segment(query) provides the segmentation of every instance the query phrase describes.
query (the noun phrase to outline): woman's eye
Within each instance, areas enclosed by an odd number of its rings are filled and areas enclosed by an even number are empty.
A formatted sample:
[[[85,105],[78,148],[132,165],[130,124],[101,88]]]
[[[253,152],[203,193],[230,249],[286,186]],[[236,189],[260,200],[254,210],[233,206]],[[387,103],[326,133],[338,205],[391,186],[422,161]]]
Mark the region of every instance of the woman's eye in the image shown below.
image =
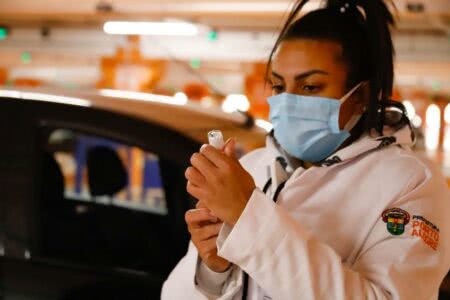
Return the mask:
[[[304,85],[302,88],[304,92],[310,93],[314,93],[319,91],[320,87],[315,85]]]
[[[281,93],[283,90],[283,86],[281,85],[272,85],[272,91],[277,93]]]

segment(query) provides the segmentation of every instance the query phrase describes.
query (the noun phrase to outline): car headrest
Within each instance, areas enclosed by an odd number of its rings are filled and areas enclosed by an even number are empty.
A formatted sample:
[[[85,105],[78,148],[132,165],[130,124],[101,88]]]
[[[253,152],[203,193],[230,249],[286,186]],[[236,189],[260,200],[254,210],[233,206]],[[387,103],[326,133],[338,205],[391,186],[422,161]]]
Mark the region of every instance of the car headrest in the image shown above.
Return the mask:
[[[64,177],[58,163],[54,157],[52,153],[45,153],[44,155],[42,167],[42,181],[41,198],[43,203],[57,203],[63,199],[64,195]]]
[[[112,196],[127,186],[128,182],[128,178],[126,170],[121,160],[116,152],[111,148],[104,146],[96,146],[89,149],[87,155],[87,169],[90,192],[92,196]]]

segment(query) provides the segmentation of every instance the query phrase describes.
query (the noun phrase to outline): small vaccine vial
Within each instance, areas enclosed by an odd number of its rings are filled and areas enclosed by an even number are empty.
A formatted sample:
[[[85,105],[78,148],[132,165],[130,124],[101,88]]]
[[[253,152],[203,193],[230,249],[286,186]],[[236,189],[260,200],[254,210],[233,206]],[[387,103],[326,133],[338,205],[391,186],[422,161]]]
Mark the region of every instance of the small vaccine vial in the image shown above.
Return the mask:
[[[221,150],[224,146],[225,144],[222,132],[219,130],[213,130],[208,133],[208,136],[209,144],[216,148]]]

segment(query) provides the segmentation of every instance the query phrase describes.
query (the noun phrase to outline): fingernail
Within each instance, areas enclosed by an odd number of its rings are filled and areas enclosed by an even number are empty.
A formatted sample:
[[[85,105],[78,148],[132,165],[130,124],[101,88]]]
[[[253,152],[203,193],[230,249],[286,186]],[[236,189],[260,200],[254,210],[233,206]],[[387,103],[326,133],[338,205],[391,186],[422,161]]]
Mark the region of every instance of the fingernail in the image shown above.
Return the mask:
[[[207,144],[203,144],[200,149],[200,153],[201,152],[208,146]]]

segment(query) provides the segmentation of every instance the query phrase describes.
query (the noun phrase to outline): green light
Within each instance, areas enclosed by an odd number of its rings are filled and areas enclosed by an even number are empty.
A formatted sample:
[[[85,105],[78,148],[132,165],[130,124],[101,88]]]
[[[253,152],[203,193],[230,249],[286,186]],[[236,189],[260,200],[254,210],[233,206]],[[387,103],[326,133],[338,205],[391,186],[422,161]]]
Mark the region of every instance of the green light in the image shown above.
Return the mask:
[[[218,39],[218,35],[217,31],[209,31],[207,35],[208,40],[211,41],[216,41]]]
[[[0,40],[5,40],[7,38],[8,34],[8,30],[5,28],[4,27],[0,27]]]
[[[21,61],[26,64],[30,63],[32,58],[30,53],[26,51],[22,53],[21,56]]]
[[[433,81],[432,84],[432,90],[435,91],[439,91],[441,89],[441,85],[439,81]]]
[[[192,59],[190,62],[191,67],[194,69],[199,69],[201,67],[201,63],[200,59]]]

